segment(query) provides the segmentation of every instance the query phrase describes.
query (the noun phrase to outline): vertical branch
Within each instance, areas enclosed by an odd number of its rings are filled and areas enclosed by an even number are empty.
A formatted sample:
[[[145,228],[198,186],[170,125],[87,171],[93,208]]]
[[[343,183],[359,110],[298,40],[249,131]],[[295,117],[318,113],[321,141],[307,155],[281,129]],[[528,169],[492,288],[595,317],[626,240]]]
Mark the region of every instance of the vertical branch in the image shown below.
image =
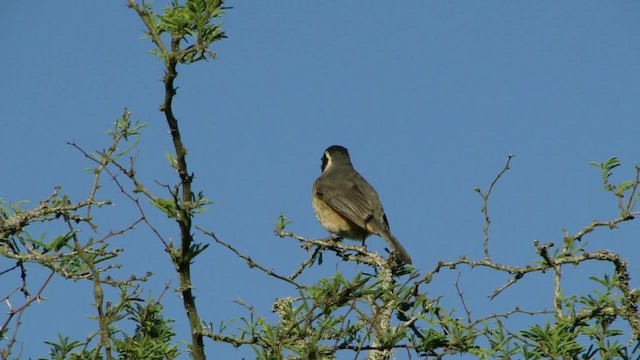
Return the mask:
[[[491,183],[488,190],[486,194],[483,194],[481,188],[476,188],[475,191],[481,196],[482,200],[482,207],[481,212],[483,213],[484,217],[483,233],[484,239],[483,243],[484,253],[484,260],[490,260],[489,251],[489,230],[491,222],[488,209],[488,201],[492,191],[494,187],[497,183],[500,178],[510,169],[510,163],[512,159],[515,155],[509,154],[506,164],[502,170]]]
[[[190,267],[194,254],[190,249],[194,241],[191,231],[192,227],[191,209],[192,195],[192,183],[193,177],[188,171],[186,159],[187,152],[182,142],[177,120],[173,114],[172,103],[175,92],[174,82],[177,76],[176,68],[178,63],[179,43],[180,39],[172,38],[172,53],[167,57],[166,66],[166,73],[163,80],[165,85],[165,98],[160,110],[164,112],[169,127],[176,155],[176,168],[180,179],[181,195],[180,202],[177,207],[177,213],[176,220],[180,229],[180,250],[173,260],[177,266],[180,286],[183,303],[192,332],[192,348],[193,358],[197,360],[205,360],[203,337],[201,329],[201,324],[192,290]]]
[[[640,185],[640,165],[636,165],[635,170],[636,170],[636,174],[635,178],[631,187],[631,192],[628,199],[627,203],[623,211],[623,216],[627,217],[632,216],[631,213],[634,207],[638,200],[636,196],[637,189]]]
[[[222,0],[214,0],[192,3],[185,7],[176,2],[161,15],[154,14],[152,9],[143,0],[141,5],[135,0],[128,0],[128,6],[136,11],[147,28],[147,35],[157,47],[156,53],[165,63],[165,73],[163,80],[165,91],[164,99],[160,109],[164,113],[170,132],[175,152],[175,167],[179,177],[179,182],[175,188],[170,190],[175,208],[174,218],[180,229],[180,244],[178,250],[169,245],[166,250],[171,254],[171,259],[177,269],[183,303],[191,329],[192,336],[191,351],[193,358],[197,360],[205,360],[203,337],[204,333],[192,291],[191,264],[194,258],[206,247],[196,243],[192,234],[192,218],[196,209],[205,203],[199,194],[196,199],[192,189],[193,175],[189,173],[186,160],[187,152],[182,140],[178,122],[173,112],[172,105],[176,90],[174,83],[178,75],[177,70],[178,64],[188,64],[215,56],[215,53],[207,49],[213,42],[224,38],[224,34],[217,25],[211,23],[212,19],[221,15]],[[171,34],[170,43],[166,47],[161,35],[167,33]],[[195,44],[182,49],[181,42],[195,39]]]
[[[561,276],[561,267],[558,265],[554,265],[554,308],[556,312],[556,316],[559,318],[563,317],[562,297]]]
[[[392,352],[391,348],[385,348],[386,343],[383,341],[388,338],[387,334],[391,331],[391,317],[393,310],[397,308],[397,299],[391,296],[383,296],[382,304],[377,305],[374,296],[370,297],[372,313],[372,326],[375,334],[370,346],[374,348],[384,348],[386,349],[382,350],[370,350],[367,359],[374,360],[386,360],[391,358]],[[383,259],[377,261],[378,269],[378,273],[377,277],[380,284],[380,289],[385,292],[392,293],[394,280],[392,270],[390,264]]]
[[[109,326],[110,321],[105,314],[103,309],[104,301],[104,291],[102,285],[99,271],[96,267],[93,258],[85,251],[85,247],[81,245],[75,234],[75,232],[68,219],[66,220],[73,235],[74,243],[79,258],[85,263],[89,270],[93,284],[93,292],[95,301],[94,305],[98,314],[98,321],[100,329],[100,337],[99,344],[94,351],[93,358],[97,360],[102,358],[100,350],[103,346],[105,350],[105,360],[113,360],[111,349],[111,330]]]
[[[561,266],[549,253],[549,249],[554,246],[554,243],[541,244],[535,239],[534,244],[536,251],[542,258],[548,267],[554,269],[554,288],[553,301],[554,309],[558,318],[563,318],[562,307],[562,298],[561,275]]]
[[[632,289],[630,285],[630,277],[627,262],[623,260],[616,254],[611,254],[611,257],[614,264],[618,287],[623,294],[622,305],[622,317],[628,321],[631,327],[633,334],[633,338],[637,340],[640,339],[640,312],[638,308],[638,303],[640,303],[640,294],[637,289]]]

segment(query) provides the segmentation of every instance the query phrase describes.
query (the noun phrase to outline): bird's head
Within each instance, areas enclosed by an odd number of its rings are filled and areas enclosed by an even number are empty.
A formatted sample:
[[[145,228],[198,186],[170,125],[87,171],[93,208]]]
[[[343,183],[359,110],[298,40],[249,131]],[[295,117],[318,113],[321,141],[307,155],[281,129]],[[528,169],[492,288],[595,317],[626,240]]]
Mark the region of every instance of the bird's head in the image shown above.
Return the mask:
[[[337,165],[351,165],[351,162],[348,150],[344,147],[339,145],[332,145],[326,149],[323,155],[322,160],[322,164],[321,168],[322,172],[326,171],[328,169]]]

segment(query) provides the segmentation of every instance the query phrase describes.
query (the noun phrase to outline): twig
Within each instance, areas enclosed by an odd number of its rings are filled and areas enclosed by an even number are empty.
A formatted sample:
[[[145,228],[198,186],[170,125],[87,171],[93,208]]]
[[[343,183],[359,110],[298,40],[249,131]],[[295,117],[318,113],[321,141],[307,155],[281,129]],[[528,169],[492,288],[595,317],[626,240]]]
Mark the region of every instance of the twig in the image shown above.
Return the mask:
[[[533,316],[536,315],[551,314],[554,312],[550,310],[543,310],[531,311],[523,310],[518,307],[513,308],[515,309],[505,312],[506,313],[492,314],[481,318],[469,324],[470,328],[472,328],[488,320],[493,319],[507,318],[515,314],[521,314]]]
[[[489,215],[488,204],[489,198],[494,188],[498,181],[510,168],[510,163],[512,159],[515,155],[509,154],[506,162],[502,170],[494,179],[490,185],[488,190],[485,195],[479,187],[474,190],[481,196],[482,200],[482,208],[481,210],[484,216],[484,221],[483,230],[484,240],[483,244],[484,252],[484,260],[490,260],[489,251],[489,231],[491,220]]]
[[[304,272],[304,270],[308,268],[318,260],[321,254],[321,249],[318,247],[316,247],[310,257],[302,262],[301,264],[292,275],[289,276],[290,279],[294,280]]]
[[[471,312],[468,308],[464,299],[463,292],[462,293],[460,286],[459,288],[459,283],[461,275],[461,272],[458,272],[458,274],[454,286],[455,284],[456,291],[458,296],[465,311],[467,318],[468,324],[472,323]]]
[[[489,295],[489,300],[493,300],[496,297],[502,292],[522,278],[523,274],[524,273],[518,273],[512,278],[499,288],[494,290],[490,296]]]
[[[635,196],[639,186],[640,186],[640,165],[636,165],[635,170],[636,168],[636,177],[634,181],[634,185],[632,186],[632,190],[627,203],[626,208],[622,209],[625,214],[629,214],[634,206],[634,205],[638,200]]]
[[[575,234],[573,237],[577,240],[581,240],[585,235],[590,233],[598,227],[607,227],[611,229],[616,228],[619,223],[631,220],[636,216],[640,215],[640,212],[634,212],[627,215],[622,216],[610,221],[605,221],[595,220],[590,224],[586,226]]]
[[[271,276],[295,286],[298,289],[306,287],[300,284],[289,277],[275,273],[272,269],[268,269],[260,264],[256,262],[250,257],[241,253],[230,244],[219,239],[213,232],[209,231],[203,229],[196,225],[195,228],[211,238],[218,244],[223,246],[231,251],[237,256],[242,259],[246,261],[247,265],[251,268],[256,268],[260,270],[270,276]]]
[[[383,262],[388,261],[376,253],[367,251],[365,247],[354,245],[345,245],[338,241],[333,237],[329,237],[325,239],[309,239],[293,233],[287,232],[280,232],[275,235],[282,237],[288,237],[297,240],[305,245],[312,245],[317,247],[321,250],[329,250],[335,253],[339,257],[348,260],[353,260],[377,267]],[[349,254],[349,252],[355,252],[355,255]]]
[[[17,340],[17,335],[21,317],[23,312],[34,302],[42,300],[42,293],[53,277],[56,271],[51,271],[51,272],[44,281],[34,296],[26,300],[26,302],[16,309],[13,309],[10,307],[7,317],[4,322],[1,326],[0,329],[5,330],[11,321],[16,315],[18,316],[16,325],[13,331],[13,335],[9,338],[6,346],[6,350],[2,351],[7,359],[9,355],[13,346]]]

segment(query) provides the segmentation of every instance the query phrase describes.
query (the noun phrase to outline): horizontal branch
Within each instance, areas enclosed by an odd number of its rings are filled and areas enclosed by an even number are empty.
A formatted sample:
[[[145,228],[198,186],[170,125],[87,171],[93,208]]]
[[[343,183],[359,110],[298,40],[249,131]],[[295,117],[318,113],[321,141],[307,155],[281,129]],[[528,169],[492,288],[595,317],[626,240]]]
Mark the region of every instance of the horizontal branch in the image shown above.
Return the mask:
[[[56,188],[54,195],[42,202],[34,209],[17,212],[13,215],[0,222],[0,238],[7,238],[22,231],[27,226],[33,222],[42,222],[54,220],[60,216],[64,215],[77,222],[84,221],[89,222],[90,218],[80,216],[72,213],[82,208],[94,205],[99,206],[110,205],[112,201],[101,201],[87,200],[72,204],[52,204],[52,202],[57,195],[59,188]]]

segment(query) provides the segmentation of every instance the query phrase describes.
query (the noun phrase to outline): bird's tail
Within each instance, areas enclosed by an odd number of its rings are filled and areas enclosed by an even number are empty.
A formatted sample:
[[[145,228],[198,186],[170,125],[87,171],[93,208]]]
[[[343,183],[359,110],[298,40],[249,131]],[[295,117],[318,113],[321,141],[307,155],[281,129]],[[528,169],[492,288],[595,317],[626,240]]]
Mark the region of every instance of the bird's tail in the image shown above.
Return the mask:
[[[402,261],[408,264],[412,264],[412,260],[405,249],[397,239],[392,235],[390,231],[382,231],[380,235],[392,248],[395,253],[396,253],[398,258]]]

